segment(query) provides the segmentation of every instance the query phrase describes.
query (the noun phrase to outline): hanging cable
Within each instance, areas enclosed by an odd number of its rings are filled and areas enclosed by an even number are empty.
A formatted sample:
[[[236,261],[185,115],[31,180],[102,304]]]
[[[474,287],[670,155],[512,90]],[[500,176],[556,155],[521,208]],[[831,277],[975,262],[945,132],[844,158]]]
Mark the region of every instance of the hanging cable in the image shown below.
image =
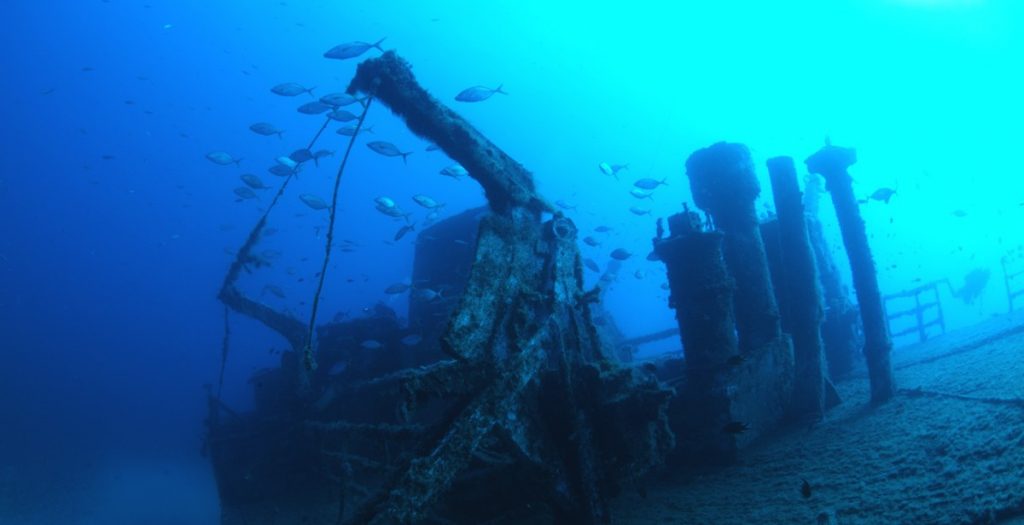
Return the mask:
[[[372,97],[368,97],[350,140],[338,170],[333,191],[326,239],[325,254],[315,294],[313,298],[306,342],[304,349],[304,362],[307,370],[312,371],[316,369],[315,357],[313,351],[313,341],[315,333],[315,326],[319,303],[327,271],[333,244],[334,228],[338,205],[338,196],[341,179],[350,154],[356,139],[363,124],[372,102]]]

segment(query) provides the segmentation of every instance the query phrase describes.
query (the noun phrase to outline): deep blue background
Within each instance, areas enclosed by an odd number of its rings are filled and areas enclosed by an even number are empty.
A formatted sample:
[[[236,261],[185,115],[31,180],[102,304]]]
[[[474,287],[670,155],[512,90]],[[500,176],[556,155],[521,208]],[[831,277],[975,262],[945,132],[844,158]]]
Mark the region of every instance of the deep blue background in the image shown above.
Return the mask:
[[[681,164],[692,150],[722,139],[748,143],[760,168],[767,157],[786,153],[803,160],[830,135],[835,143],[859,147],[861,161],[854,170],[859,195],[887,185],[898,190],[890,205],[872,202],[864,208],[885,293],[944,277],[956,283],[973,267],[989,268],[993,277],[981,301],[969,306],[944,297],[950,326],[964,326],[1006,310],[998,256],[1021,242],[1024,190],[1019,164],[1023,82],[1019,76],[1021,8],[1010,2],[717,2],[711,7],[667,7],[659,2],[602,3],[490,2],[139,2],[90,0],[79,2],[7,2],[0,24],[0,86],[4,109],[0,130],[0,494],[0,523],[106,523],[183,512],[165,522],[215,523],[216,496],[198,449],[205,408],[202,385],[216,380],[223,317],[215,295],[227,265],[271,196],[264,191],[259,201],[234,202],[239,173],[255,173],[272,186],[282,181],[266,173],[274,158],[304,146],[323,120],[294,112],[309,96],[279,97],[269,89],[282,81],[315,86],[317,95],[344,90],[358,60],[328,61],[321,54],[340,42],[381,39],[411,61],[422,84],[466,116],[535,174],[544,195],[577,206],[570,214],[585,231],[603,223],[616,229],[599,248],[583,247],[584,254],[602,263],[620,246],[639,254],[625,264],[607,304],[631,336],[672,326],[660,264],[644,261],[655,220],[625,211],[636,204],[665,217],[690,198]],[[410,133],[379,104],[367,117],[376,134],[359,139],[343,183],[337,237],[358,242],[358,252],[336,255],[329,274],[321,318],[385,302],[403,312],[404,300],[384,297],[382,288],[408,279],[414,237],[385,244],[402,224],[373,211],[373,196],[391,196],[418,221],[426,214],[409,197],[423,192],[446,204],[444,216],[485,202],[476,183],[438,175],[448,161]],[[296,199],[301,192],[328,196],[338,154],[316,169],[307,166],[269,222],[280,231],[259,247],[282,252],[273,267],[244,277],[243,287],[255,297],[305,317],[322,249],[326,213],[309,210]],[[247,375],[274,362],[284,341],[251,321],[233,316],[234,344],[227,375],[226,400],[235,407],[248,406]],[[462,88],[503,84],[510,94],[469,106],[452,100]],[[640,177],[669,178],[650,203],[628,196],[632,181]],[[407,164],[371,153],[363,142],[387,139],[412,154]],[[285,130],[284,138],[257,136],[247,128],[266,120]],[[596,170],[601,161],[631,164],[617,182]],[[216,166],[203,156],[221,150],[243,159],[240,166]],[[332,126],[317,146],[341,152],[345,143]],[[260,292],[267,283],[286,290],[285,300]]]

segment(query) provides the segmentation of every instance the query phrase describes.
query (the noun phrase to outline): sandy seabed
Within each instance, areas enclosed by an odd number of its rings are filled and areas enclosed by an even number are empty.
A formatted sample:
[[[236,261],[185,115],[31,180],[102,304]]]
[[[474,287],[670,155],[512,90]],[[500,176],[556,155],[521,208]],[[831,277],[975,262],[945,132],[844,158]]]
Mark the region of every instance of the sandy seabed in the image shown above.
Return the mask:
[[[809,428],[788,429],[769,435],[742,452],[738,465],[712,471],[676,475],[649,488],[646,498],[630,493],[613,502],[614,523],[631,525],[648,524],[834,524],[851,525],[886,524],[1024,524],[1024,372],[1024,315],[998,317],[975,327],[951,333],[893,353],[893,365],[900,394],[880,407],[868,407],[868,379],[862,369],[837,385],[844,403],[830,411],[824,421]],[[803,498],[800,489],[804,478],[812,487],[811,497]]]

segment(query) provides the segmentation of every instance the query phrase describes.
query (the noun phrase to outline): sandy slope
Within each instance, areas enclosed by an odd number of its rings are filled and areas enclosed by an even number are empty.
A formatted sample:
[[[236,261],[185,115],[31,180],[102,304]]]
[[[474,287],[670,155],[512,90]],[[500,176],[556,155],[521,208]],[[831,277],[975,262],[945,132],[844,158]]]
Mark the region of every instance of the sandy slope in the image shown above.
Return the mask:
[[[814,428],[791,429],[768,437],[743,453],[740,465],[714,472],[679,476],[650,490],[646,498],[628,494],[614,503],[616,523],[633,524],[807,524],[824,523],[855,524],[928,524],[1011,523],[1010,517],[1024,515],[1024,406],[938,396],[904,394],[874,410],[865,406],[868,395],[866,374],[860,372],[838,386],[845,402]],[[898,386],[980,398],[1024,399],[1024,316],[999,318],[978,327],[947,335],[917,346],[898,350],[893,357]],[[805,500],[799,492],[803,477],[813,486],[812,496]]]

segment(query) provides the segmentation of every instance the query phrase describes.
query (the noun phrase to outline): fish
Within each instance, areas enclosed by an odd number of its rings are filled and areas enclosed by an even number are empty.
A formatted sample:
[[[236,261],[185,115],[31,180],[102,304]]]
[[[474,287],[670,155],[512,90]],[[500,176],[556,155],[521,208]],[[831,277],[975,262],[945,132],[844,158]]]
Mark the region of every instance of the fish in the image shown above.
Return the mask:
[[[418,298],[425,301],[429,302],[440,299],[444,299],[441,293],[430,288],[420,288],[415,291],[414,295]]]
[[[576,206],[569,203],[563,200],[558,200],[555,204],[559,207],[566,210],[570,210],[572,211],[576,210]]]
[[[405,293],[412,287],[408,284],[402,283],[394,283],[385,288],[384,293],[390,295],[395,295]]]
[[[259,177],[253,174],[247,174],[249,173],[240,175],[240,179],[248,186],[253,189],[266,189],[268,188],[262,181]]]
[[[584,266],[592,271],[596,272],[600,272],[600,268],[596,262],[589,258],[584,260]]]
[[[502,85],[497,86],[499,87],[493,89],[483,86],[474,86],[463,90],[455,96],[455,101],[466,102],[479,102],[489,99],[493,94],[498,93],[507,95],[508,93],[502,90]]]
[[[378,196],[374,198],[375,205],[387,208],[392,208],[396,206],[395,202],[391,199],[385,196]]]
[[[345,126],[337,130],[337,134],[344,136],[355,136],[357,132],[362,132],[373,133],[373,126],[365,126],[359,129],[354,125]]]
[[[265,122],[258,122],[249,126],[249,129],[255,133],[265,136],[278,135],[279,138],[283,138],[283,131],[278,129],[272,124]]]
[[[621,261],[623,261],[631,257],[632,253],[622,248],[617,248],[611,252],[610,256],[614,259]]]
[[[236,195],[242,199],[253,199],[258,197],[252,189],[248,187],[243,186],[232,189]]]
[[[951,212],[951,215],[958,218],[965,218],[968,214],[967,212],[961,209],[958,209]]]
[[[242,158],[236,159],[229,154],[222,151],[214,151],[206,154],[206,158],[216,164],[224,166],[232,164],[240,165]]]
[[[740,434],[744,432],[749,429],[749,426],[745,423],[737,421],[731,421],[723,426],[722,431],[723,433],[734,434]]]
[[[314,154],[310,150],[302,148],[304,149],[298,149],[289,154],[288,158],[292,161],[297,165],[307,161],[315,159]]]
[[[440,150],[440,147],[436,144],[430,143],[425,149],[425,151],[429,152],[436,151]]]
[[[634,273],[634,277],[639,280],[641,280],[645,278],[646,274],[643,270],[636,270]]]
[[[375,141],[367,143],[367,147],[378,154],[389,157],[393,157],[402,156],[403,162],[407,162],[407,157],[413,152],[401,152],[394,144],[383,141]]]
[[[325,58],[341,60],[358,57],[370,49],[375,48],[382,52],[384,51],[379,45],[387,38],[385,37],[372,44],[359,41],[355,41],[341,44],[334,46],[323,54]]]
[[[653,200],[652,193],[651,191],[647,191],[637,188],[635,188],[630,191],[630,194],[637,199],[648,199]]]
[[[653,190],[662,185],[667,185],[666,178],[659,181],[655,179],[648,178],[644,178],[636,181],[634,184],[635,187],[646,190]]]
[[[317,101],[308,102],[298,107],[297,110],[299,113],[311,115],[321,114],[330,110],[333,109],[329,106]]]
[[[592,247],[598,247],[602,244],[598,240],[590,236],[586,236],[588,237],[584,237],[583,242],[588,245]]]
[[[340,122],[348,122],[359,119],[360,117],[346,110],[342,109],[333,109],[327,116],[331,119]]]
[[[328,371],[328,376],[334,376],[338,375],[342,373],[347,369],[348,365],[347,361],[339,361],[334,363]]]
[[[277,164],[268,169],[268,172],[276,176],[287,176],[298,171],[297,169],[293,168],[289,168],[288,166],[281,164]]]
[[[295,169],[298,165],[298,162],[289,156],[280,156],[275,159],[278,164],[283,166],[291,170]]]
[[[802,478],[802,484],[800,490],[801,495],[805,499],[809,499],[812,495],[812,491],[811,486],[807,480]]]
[[[395,241],[397,241],[404,237],[408,233],[414,231],[415,227],[415,224],[408,224],[401,227],[396,233],[393,239]]]
[[[632,207],[628,210],[635,215],[640,216],[648,215],[652,214],[650,209],[645,209],[637,207]]]
[[[456,163],[441,169],[440,174],[457,180],[464,176],[468,176],[468,172],[460,163]]]
[[[311,96],[314,96],[313,91],[316,87],[306,88],[299,84],[295,83],[283,83],[275,86],[270,90],[277,95],[292,97],[303,93],[307,93]]]
[[[882,187],[874,191],[868,198],[872,200],[883,202],[888,205],[892,196],[896,194],[896,190],[891,188],[886,187]]]
[[[618,179],[617,174],[620,170],[628,168],[628,164],[612,165],[606,162],[601,162],[598,166],[599,170],[605,175],[612,176]]]
[[[415,202],[421,206],[428,209],[435,209],[443,207],[445,205],[443,203],[439,203],[430,197],[422,194],[418,194],[411,197]]]
[[[346,93],[332,93],[320,97],[319,101],[326,105],[336,107],[342,107],[357,103],[362,103],[363,99],[357,98]]]
[[[301,194],[299,197],[301,201],[309,207],[314,210],[322,210],[330,208],[330,205],[321,198],[317,196],[310,194]]]
[[[398,206],[389,207],[379,206],[379,205],[374,208],[383,214],[395,218],[404,218],[408,223],[411,213],[405,213]]]
[[[658,255],[656,251],[652,250],[646,257],[646,260],[654,262],[662,260],[661,259],[659,255]]]
[[[403,337],[400,341],[403,345],[408,346],[416,346],[422,341],[423,337],[418,334],[410,334]]]
[[[368,339],[360,342],[360,347],[366,350],[375,350],[379,349],[383,347],[382,343],[376,340],[372,339]]]
[[[263,288],[261,293],[264,294],[268,292],[277,297],[282,299],[286,297],[285,293],[279,286],[272,284],[266,284]]]
[[[613,230],[611,227],[602,225],[600,225],[596,227],[595,226],[594,231],[598,233],[607,233]]]
[[[323,149],[315,151],[312,155],[313,159],[316,163],[320,158],[330,157],[334,155],[334,151]]]

